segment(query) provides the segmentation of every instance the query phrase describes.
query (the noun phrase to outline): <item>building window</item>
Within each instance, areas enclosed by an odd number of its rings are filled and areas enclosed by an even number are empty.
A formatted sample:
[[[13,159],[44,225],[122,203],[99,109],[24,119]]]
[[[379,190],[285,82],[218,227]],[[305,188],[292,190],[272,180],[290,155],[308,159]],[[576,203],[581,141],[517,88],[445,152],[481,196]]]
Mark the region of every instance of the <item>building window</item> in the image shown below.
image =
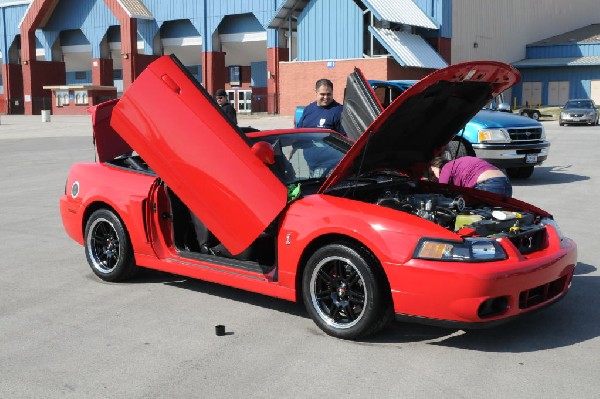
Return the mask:
[[[56,97],[56,106],[61,107],[65,105],[69,105],[69,94],[67,90],[57,90],[55,95]]]
[[[229,84],[232,86],[240,86],[241,84],[241,66],[230,66],[229,69]]]
[[[119,80],[123,79],[122,69],[114,69],[113,72],[113,79]]]
[[[75,104],[80,105],[86,105],[88,104],[88,100],[87,93],[85,90],[81,90],[79,91],[75,91]]]
[[[76,71],[75,74],[75,79],[78,80],[86,80],[87,78],[87,73],[84,71]]]

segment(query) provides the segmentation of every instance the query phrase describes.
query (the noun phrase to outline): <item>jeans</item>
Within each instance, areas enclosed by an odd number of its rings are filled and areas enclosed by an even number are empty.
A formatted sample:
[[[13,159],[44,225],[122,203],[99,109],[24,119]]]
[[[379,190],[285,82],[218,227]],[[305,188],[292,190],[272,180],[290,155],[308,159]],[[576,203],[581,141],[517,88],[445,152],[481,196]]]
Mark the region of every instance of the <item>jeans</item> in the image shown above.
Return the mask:
[[[493,177],[476,184],[474,188],[480,190],[491,192],[507,196],[512,198],[512,186],[508,178],[504,177]]]

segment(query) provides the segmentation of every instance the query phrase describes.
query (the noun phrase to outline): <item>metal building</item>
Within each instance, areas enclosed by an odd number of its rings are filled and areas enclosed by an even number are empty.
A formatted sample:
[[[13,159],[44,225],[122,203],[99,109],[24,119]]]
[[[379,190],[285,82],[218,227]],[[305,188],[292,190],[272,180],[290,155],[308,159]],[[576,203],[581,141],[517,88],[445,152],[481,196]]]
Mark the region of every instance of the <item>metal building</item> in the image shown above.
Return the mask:
[[[540,103],[548,102],[555,87],[560,98],[565,85],[549,83],[569,81],[569,96],[595,93],[595,64],[575,68],[567,62],[560,73],[547,63],[543,69],[533,68],[530,60],[550,57],[558,47],[539,56],[539,41],[599,22],[600,6],[599,0],[578,0],[577,4],[546,0],[346,0],[147,0],[0,0],[1,58],[0,112],[34,114],[50,107],[57,113],[83,113],[88,106],[122,93],[151,61],[163,54],[175,54],[208,91],[225,88],[239,112],[262,112],[291,114],[296,106],[313,100],[312,83],[323,76],[332,79],[336,88],[335,95],[340,99],[347,75],[356,66],[361,68],[367,77],[375,79],[419,78],[449,63],[480,59],[490,59],[513,63],[523,71],[524,83],[513,90],[515,102],[532,101],[540,81]]]
[[[514,90],[517,103],[535,105],[541,104],[548,105],[563,105],[567,100],[575,98],[591,98],[600,105],[600,24],[595,24],[526,45],[526,58],[513,64],[522,72],[522,81],[520,87]]]

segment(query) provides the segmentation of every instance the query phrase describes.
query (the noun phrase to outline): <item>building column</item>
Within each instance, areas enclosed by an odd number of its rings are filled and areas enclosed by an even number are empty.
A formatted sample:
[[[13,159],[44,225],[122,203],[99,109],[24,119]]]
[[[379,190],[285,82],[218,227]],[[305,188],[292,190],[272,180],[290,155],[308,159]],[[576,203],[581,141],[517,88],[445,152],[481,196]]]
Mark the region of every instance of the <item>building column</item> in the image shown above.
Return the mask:
[[[209,94],[213,95],[216,90],[224,87],[228,79],[227,74],[227,70],[225,66],[225,52],[203,52],[203,65],[202,69],[203,79],[203,85]]]
[[[267,112],[270,114],[275,114],[279,113],[279,63],[284,62],[289,60],[289,54],[288,49],[276,47],[267,49]]]
[[[113,59],[95,58],[90,61],[92,61],[92,84],[99,86],[114,86],[113,71]]]
[[[121,21],[120,31],[121,29],[121,54],[122,60],[123,82],[123,90],[125,91],[132,84],[136,77],[134,59],[135,55],[137,55],[137,19],[132,18],[128,18]]]

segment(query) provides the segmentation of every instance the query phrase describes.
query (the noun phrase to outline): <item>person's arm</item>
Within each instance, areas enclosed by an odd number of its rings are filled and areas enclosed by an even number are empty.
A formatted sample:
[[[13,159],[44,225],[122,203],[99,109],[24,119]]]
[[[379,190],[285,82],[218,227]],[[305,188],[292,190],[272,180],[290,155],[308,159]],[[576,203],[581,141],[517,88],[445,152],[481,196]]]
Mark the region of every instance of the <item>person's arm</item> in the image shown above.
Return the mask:
[[[312,103],[304,107],[304,109],[301,117],[298,122],[297,121],[296,127],[300,128],[305,127],[313,127],[311,126],[306,126],[304,125],[307,115],[309,115],[311,113],[312,109]]]
[[[230,104],[226,107],[225,106],[225,111],[229,119],[236,125],[237,125],[237,120],[236,111],[234,107]]]
[[[438,182],[440,183],[447,184],[449,183],[451,177],[451,173],[452,169],[449,165],[449,163],[446,163],[440,170]]]
[[[340,105],[338,112],[334,120],[334,130],[341,134],[345,136],[347,136],[347,135],[341,123],[343,110],[343,105]]]

